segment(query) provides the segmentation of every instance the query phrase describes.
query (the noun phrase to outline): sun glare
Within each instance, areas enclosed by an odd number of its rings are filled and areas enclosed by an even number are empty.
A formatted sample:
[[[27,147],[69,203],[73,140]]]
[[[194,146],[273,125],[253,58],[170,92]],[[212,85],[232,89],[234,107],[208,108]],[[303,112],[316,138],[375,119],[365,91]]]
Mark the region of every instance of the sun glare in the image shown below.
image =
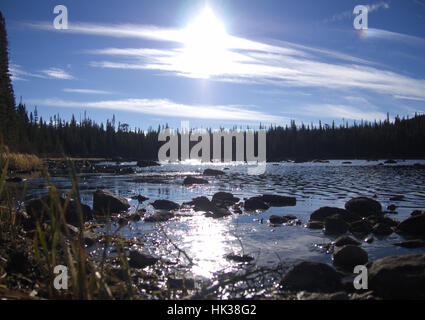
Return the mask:
[[[196,77],[209,78],[211,75],[220,73],[228,62],[230,53],[227,49],[229,36],[227,34],[223,23],[217,18],[209,7],[205,7],[198,17],[184,30],[184,46],[181,57],[180,65],[184,71]]]

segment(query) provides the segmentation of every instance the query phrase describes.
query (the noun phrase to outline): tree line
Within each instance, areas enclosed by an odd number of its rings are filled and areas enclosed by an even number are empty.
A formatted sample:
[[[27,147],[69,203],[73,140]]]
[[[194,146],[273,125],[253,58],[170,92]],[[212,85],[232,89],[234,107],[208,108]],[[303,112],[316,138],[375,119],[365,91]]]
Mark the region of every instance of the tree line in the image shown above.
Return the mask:
[[[104,157],[110,158],[119,157],[130,159],[156,159],[161,142],[158,141],[158,134],[165,126],[145,130],[129,128],[127,124],[116,123],[115,117],[100,124],[86,117],[77,122],[74,116],[69,121],[62,119],[58,114],[46,119],[39,117],[36,108],[30,113],[22,102],[16,104],[9,68],[5,20],[0,11],[0,136],[11,151],[37,154],[43,156]],[[425,158],[425,116],[416,114],[412,119],[396,117],[393,122],[388,118],[383,121],[363,121],[349,125],[347,121],[338,126],[331,124],[306,125],[302,123],[298,125],[292,120],[289,126],[276,125],[266,128],[267,161],[278,161],[288,159],[398,158]]]

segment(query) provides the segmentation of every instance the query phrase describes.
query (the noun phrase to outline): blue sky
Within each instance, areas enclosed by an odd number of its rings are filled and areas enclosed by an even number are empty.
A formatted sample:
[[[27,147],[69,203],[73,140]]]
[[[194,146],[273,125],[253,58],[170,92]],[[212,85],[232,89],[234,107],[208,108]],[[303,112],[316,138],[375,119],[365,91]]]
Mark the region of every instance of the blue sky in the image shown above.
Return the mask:
[[[345,1],[222,0],[184,1],[53,1],[5,0],[0,5],[8,27],[10,63],[16,99],[21,99],[31,111],[36,104],[39,114],[46,120],[55,113],[68,120],[73,113],[78,119],[86,110],[88,116],[98,122],[104,122],[114,114],[118,122],[145,129],[167,123],[176,129],[182,120],[189,120],[191,127],[256,126],[260,124],[287,124],[292,118],[298,123],[332,122],[384,119],[386,114],[408,116],[425,111],[425,0],[377,1],[373,2]],[[354,30],[352,9],[359,4],[369,6],[368,30]],[[53,8],[60,4],[68,8],[68,30],[55,30]]]

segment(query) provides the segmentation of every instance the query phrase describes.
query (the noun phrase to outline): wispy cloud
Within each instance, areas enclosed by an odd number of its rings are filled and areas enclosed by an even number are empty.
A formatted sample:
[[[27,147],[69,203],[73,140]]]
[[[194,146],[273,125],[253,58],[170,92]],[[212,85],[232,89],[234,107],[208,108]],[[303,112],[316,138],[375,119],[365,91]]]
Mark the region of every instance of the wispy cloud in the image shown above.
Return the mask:
[[[409,35],[390,31],[386,30],[371,28],[366,29],[368,30],[364,30],[364,36],[363,38],[367,40],[370,39],[382,39],[403,42],[408,44],[417,45],[425,45],[425,39],[423,38]]]
[[[24,70],[23,70],[22,66],[15,64],[11,64],[9,68],[10,73],[13,81],[27,81],[29,77],[30,78],[46,78],[46,76],[40,74],[28,72]]]
[[[83,108],[109,109],[111,110],[126,111],[161,116],[167,116],[182,118],[189,118],[215,120],[248,121],[256,123],[260,122],[267,123],[280,123],[286,121],[284,117],[272,115],[262,112],[251,106],[225,105],[190,105],[177,103],[167,99],[135,99],[113,100],[108,100],[84,102],[64,100],[60,99],[34,99],[27,102],[40,106]]]
[[[51,68],[43,70],[41,72],[50,78],[58,79],[69,80],[75,79],[74,77],[64,70],[60,68]]]
[[[347,105],[337,104],[316,104],[314,105],[309,105],[302,107],[301,112],[305,113],[318,118],[328,118],[332,119],[339,118],[343,118],[346,120],[368,120],[366,121],[382,120],[386,119],[386,114],[382,112],[376,111],[366,110]]]
[[[90,94],[112,94],[113,92],[103,90],[85,89],[84,89],[66,88],[62,90],[62,91],[70,93]]]

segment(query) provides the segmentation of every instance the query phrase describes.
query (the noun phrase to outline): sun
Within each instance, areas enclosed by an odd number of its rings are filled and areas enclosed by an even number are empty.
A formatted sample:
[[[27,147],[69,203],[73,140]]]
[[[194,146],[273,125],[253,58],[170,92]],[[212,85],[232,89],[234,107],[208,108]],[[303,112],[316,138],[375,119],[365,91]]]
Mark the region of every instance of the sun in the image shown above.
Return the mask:
[[[230,52],[228,50],[229,38],[224,25],[214,14],[210,7],[206,6],[194,21],[183,30],[184,46],[181,57],[180,65],[185,72],[195,77],[208,78],[213,75],[221,73],[229,61]]]

